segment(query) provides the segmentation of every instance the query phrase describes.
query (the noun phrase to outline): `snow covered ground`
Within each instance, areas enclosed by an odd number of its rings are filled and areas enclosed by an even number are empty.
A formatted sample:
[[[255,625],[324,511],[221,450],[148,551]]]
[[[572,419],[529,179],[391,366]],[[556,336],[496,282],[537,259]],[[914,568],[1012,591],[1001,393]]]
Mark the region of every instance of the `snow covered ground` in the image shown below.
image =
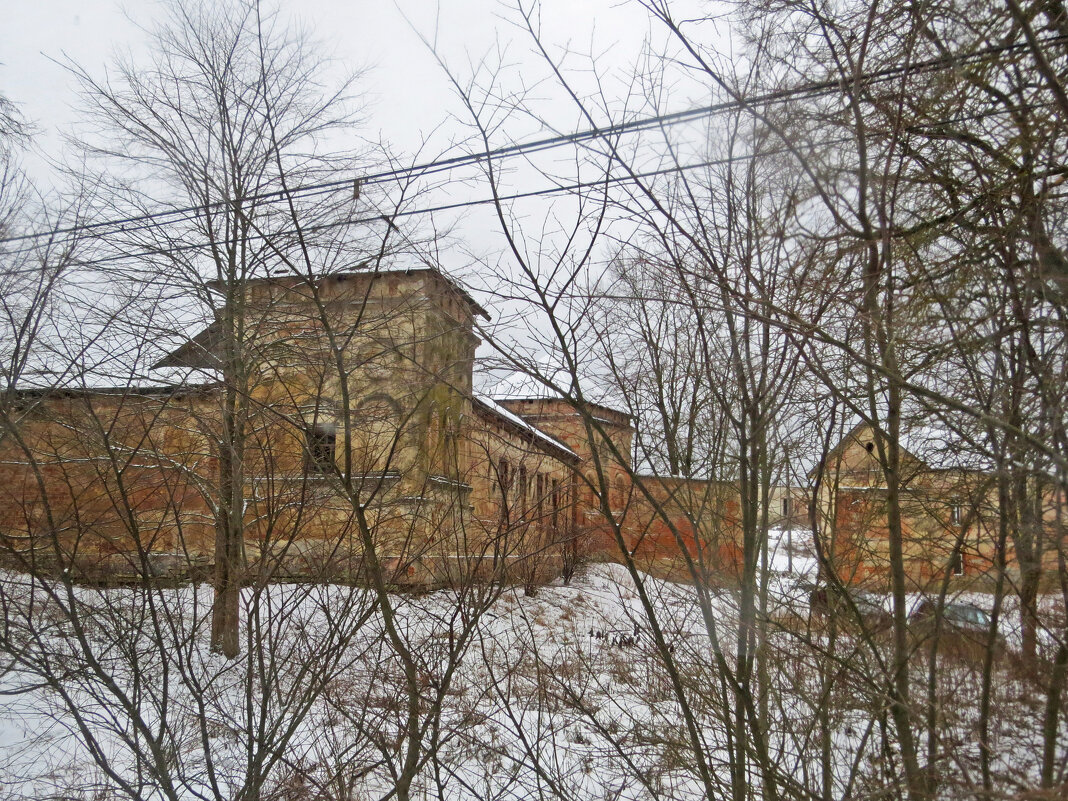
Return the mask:
[[[150,590],[49,587],[12,573],[0,577],[6,620],[0,706],[0,798],[175,798],[346,799],[386,797],[408,776],[412,798],[589,799],[703,798],[710,780],[726,798],[735,714],[744,700],[735,687],[739,625],[735,594],[701,594],[695,588],[639,575],[640,585],[619,564],[589,566],[570,586],[554,584],[527,596],[521,587],[488,587],[388,596],[396,614],[387,616],[371,591],[346,586],[283,584],[245,591],[245,652],[231,663],[208,651],[211,591],[206,585]],[[781,781],[815,787],[820,779],[819,727],[828,725],[836,796],[892,782],[893,740],[885,741],[885,652],[842,633],[834,644],[808,614],[806,594],[791,599],[793,615],[775,615],[762,664],[767,741]],[[1028,680],[1006,668],[997,674],[994,769],[1024,786],[1033,780],[1040,751],[1041,722]],[[975,663],[946,662],[935,692],[944,742],[960,765],[974,771],[978,683]],[[777,573],[775,587],[789,587],[815,570],[812,561],[794,553],[791,574]],[[766,780],[751,762],[747,769],[754,787]],[[917,688],[927,675],[917,658]]]

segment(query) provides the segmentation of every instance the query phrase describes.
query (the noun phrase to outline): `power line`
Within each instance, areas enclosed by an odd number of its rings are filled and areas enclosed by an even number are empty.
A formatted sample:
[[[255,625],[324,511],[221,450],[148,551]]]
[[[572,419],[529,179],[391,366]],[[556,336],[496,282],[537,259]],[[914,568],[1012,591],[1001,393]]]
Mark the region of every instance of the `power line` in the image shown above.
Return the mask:
[[[683,165],[674,165],[657,169],[600,178],[474,200],[468,200],[383,214],[375,214],[315,225],[293,225],[277,231],[243,236],[242,240],[246,242],[301,233],[313,233],[326,230],[383,221],[392,225],[391,220],[535,197],[543,197],[597,187],[620,184],[664,175],[685,173],[693,170],[751,160],[757,158],[792,154],[794,149],[785,147],[753,153],[740,154]],[[208,241],[101,257],[91,260],[70,260],[63,267],[86,267],[129,259],[207,249],[218,243]],[[1016,112],[1024,108],[1049,107],[1051,103],[1004,107],[931,122],[936,126]],[[824,147],[849,144],[855,140],[852,136],[821,142]],[[37,271],[32,268],[21,270],[7,270],[6,275],[29,274]]]
[[[126,226],[130,224],[174,218],[171,223],[234,203],[272,202],[293,197],[310,196],[352,187],[357,180],[361,186],[415,178],[477,164],[498,158],[535,153],[569,144],[575,144],[660,127],[675,125],[733,110],[777,104],[788,100],[813,98],[841,92],[849,85],[869,86],[912,74],[922,74],[983,61],[995,56],[1028,48],[1027,41],[990,46],[964,55],[945,55],[912,64],[890,67],[863,74],[852,80],[829,79],[704,106],[539,139],[389,170],[297,187],[289,190],[279,189],[238,198],[137,215],[4,238],[0,238],[0,245],[82,232]],[[1040,40],[1043,46],[1068,42],[1068,35],[1057,35]]]
[[[744,154],[683,165],[676,165],[623,176],[608,176],[595,180],[585,181],[485,198],[406,210],[387,215],[372,215],[309,226],[296,226],[273,232],[247,235],[241,238],[244,242],[261,240],[300,233],[313,233],[326,230],[382,221],[390,222],[396,219],[531,198],[548,196],[660,176],[674,174],[766,156],[788,153],[786,148],[775,151],[767,151],[757,154]],[[84,261],[76,260],[66,263],[66,267],[91,267],[106,263],[152,256],[166,255],[206,249],[217,243],[198,242],[135,253],[123,253]],[[841,144],[850,140],[842,140],[828,144]]]
[[[780,155],[788,155],[794,152],[792,148],[784,146],[779,148],[710,159],[683,165],[676,164],[666,167],[614,176],[610,175],[593,180],[575,182],[537,189],[478,199],[398,211],[388,215],[376,214],[307,226],[294,225],[278,231],[245,235],[241,241],[259,241],[281,236],[312,233],[333,229],[385,221],[392,226],[392,220],[429,214],[573,192],[578,190],[622,184],[657,177]],[[207,249],[218,243],[198,242],[189,244],[103,257],[91,260],[76,260],[66,263],[67,267],[89,267],[112,262]],[[1020,105],[982,112],[977,112],[931,123],[937,125],[979,119],[996,114],[1010,113],[1021,109]],[[825,148],[848,144],[856,140],[850,136],[821,142]],[[1029,108],[1051,104],[1030,104]]]

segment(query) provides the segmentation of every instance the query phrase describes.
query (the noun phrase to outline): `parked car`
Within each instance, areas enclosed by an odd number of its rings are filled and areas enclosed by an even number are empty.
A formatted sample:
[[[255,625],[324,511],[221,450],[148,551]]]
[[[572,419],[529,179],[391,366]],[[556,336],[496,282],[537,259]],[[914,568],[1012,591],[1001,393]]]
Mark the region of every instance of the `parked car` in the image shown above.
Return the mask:
[[[821,585],[813,588],[809,596],[810,606],[813,614],[825,616],[829,615],[833,608],[843,620],[859,621],[871,630],[878,631],[889,629],[892,625],[892,617],[883,605],[882,598],[878,595],[862,590],[850,588],[841,588],[831,585]]]
[[[948,602],[943,605],[941,612],[941,635],[950,640],[966,640],[975,644],[986,643],[991,627],[991,618],[986,611],[973,604],[961,602]],[[938,611],[937,603],[932,600],[923,600],[910,614],[910,625],[915,632],[928,636],[933,635]],[[1003,647],[1005,643],[1001,633],[995,635],[995,644],[999,647]]]

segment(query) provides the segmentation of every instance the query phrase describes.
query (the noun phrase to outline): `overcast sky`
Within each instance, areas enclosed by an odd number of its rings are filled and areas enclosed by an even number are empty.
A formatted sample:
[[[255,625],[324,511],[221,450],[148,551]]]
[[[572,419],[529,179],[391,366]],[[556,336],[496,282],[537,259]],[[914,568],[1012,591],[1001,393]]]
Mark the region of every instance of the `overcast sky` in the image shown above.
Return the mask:
[[[515,65],[529,58],[530,43],[518,34],[508,0],[349,0],[281,0],[280,7],[309,27],[325,47],[351,68],[368,67],[363,86],[369,98],[368,136],[379,134],[402,152],[410,152],[432,131],[442,145],[459,132],[459,126],[448,122],[450,114],[462,113],[445,76],[412,26],[431,39],[435,34],[439,49],[461,74],[502,42],[509,48],[509,61]],[[143,54],[144,36],[136,25],[150,26],[161,5],[153,0],[121,3],[111,0],[6,0],[0,32],[0,92],[20,105],[25,115],[39,126],[38,148],[55,155],[61,145],[58,134],[76,117],[76,99],[70,74],[57,62],[69,58],[99,76],[116,51]],[[559,47],[598,52],[606,71],[626,72],[635,61],[649,28],[640,7],[617,0],[542,0],[545,38]]]
[[[366,137],[389,143],[396,154],[411,154],[423,144],[421,161],[446,153],[451,143],[470,133],[456,119],[465,115],[446,76],[416,31],[435,41],[437,49],[461,78],[467,77],[484,57],[493,63],[502,49],[509,68],[503,82],[510,87],[535,85],[545,66],[533,54],[529,37],[519,29],[513,0],[278,0],[281,11],[303,25],[348,69],[367,68],[360,85],[367,98]],[[36,154],[29,154],[27,167],[41,185],[47,185],[51,177],[42,157],[62,155],[62,134],[77,118],[77,97],[71,75],[60,63],[70,59],[98,78],[118,54],[130,53],[136,59],[147,60],[143,27],[151,27],[163,4],[157,0],[25,0],[6,0],[0,34],[0,93],[17,103],[37,128]],[[599,71],[610,78],[609,93],[618,93],[622,105],[629,79],[651,29],[643,9],[635,2],[615,0],[541,0],[543,39],[558,53],[568,50],[567,62],[580,82],[587,63],[582,54],[597,53]],[[588,126],[556,89],[539,87],[534,93],[542,111],[556,130],[571,130]],[[525,138],[540,132],[534,121],[517,118],[499,133],[502,139]],[[449,200],[480,194],[480,187],[456,183]]]
[[[411,154],[429,137],[420,160],[448,154],[450,143],[470,133],[455,117],[464,118],[463,109],[445,74],[416,31],[435,41],[438,51],[460,78],[467,78],[483,58],[494,64],[503,49],[508,67],[501,81],[512,90],[524,85],[551,128],[562,132],[589,127],[558,87],[537,81],[546,74],[544,63],[533,55],[529,37],[519,30],[512,0],[279,0],[280,10],[302,24],[347,68],[367,68],[360,85],[368,99],[365,137],[389,142],[396,154]],[[147,60],[146,36],[137,26],[150,27],[162,4],[154,0],[121,4],[112,0],[7,0],[0,32],[0,93],[20,105],[25,116],[37,126],[36,149],[55,158],[62,153],[61,133],[78,118],[74,80],[60,62],[70,59],[96,78],[118,54],[129,52],[135,60]],[[616,0],[541,0],[542,37],[556,56],[566,52],[565,62],[576,82],[593,81],[587,56],[593,52],[609,104],[633,106],[632,78],[648,38],[662,42],[666,34],[651,26],[639,3]],[[490,208],[480,207],[444,220],[434,219],[434,230],[453,227],[455,235],[440,263],[476,289],[493,290],[484,279],[499,253],[507,253]],[[534,248],[551,240],[553,225],[565,231],[577,206],[566,199],[543,202],[530,201],[522,210]],[[487,197],[486,186],[452,180],[419,203],[433,204]],[[517,117],[499,135],[502,141],[528,138],[542,132],[534,120]],[[679,109],[708,100],[699,83],[673,95],[668,106]],[[545,188],[548,178],[529,168],[513,177],[518,191]],[[575,153],[553,153],[563,182],[571,181],[567,170],[575,170]],[[51,178],[43,158],[31,155],[29,168],[40,184]],[[683,0],[707,8],[706,0]]]

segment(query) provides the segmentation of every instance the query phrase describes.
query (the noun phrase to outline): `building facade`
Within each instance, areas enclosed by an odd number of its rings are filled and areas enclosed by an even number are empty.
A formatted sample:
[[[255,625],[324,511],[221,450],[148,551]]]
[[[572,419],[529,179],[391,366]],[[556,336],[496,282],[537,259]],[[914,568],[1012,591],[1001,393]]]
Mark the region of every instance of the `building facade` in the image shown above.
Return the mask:
[[[640,474],[631,465],[633,420],[615,409],[522,390],[486,397],[473,391],[477,317],[489,316],[466,292],[435,269],[337,274],[312,280],[290,275],[213,288],[219,297],[213,321],[159,361],[158,369],[183,374],[182,380],[139,387],[23,390],[4,400],[0,454],[0,556],[4,564],[29,571],[71,570],[87,579],[124,580],[146,575],[206,575],[223,534],[238,532],[250,578],[358,578],[372,555],[394,584],[431,584],[498,575],[534,583],[585,558],[617,558],[626,551],[646,567],[670,574],[737,573],[745,558],[740,493],[736,483]],[[902,468],[902,509],[906,571],[917,587],[948,574],[973,575],[988,573],[995,558],[997,497],[989,469],[961,464],[937,466],[906,448]],[[889,561],[885,486],[869,429],[858,425],[829,455],[816,504],[818,536],[828,566],[846,582],[884,582]],[[771,487],[768,527],[811,528],[807,496],[794,489]]]
[[[901,435],[898,506],[901,520],[903,566],[907,581],[913,590],[936,590],[943,581],[956,589],[972,586],[996,575],[1001,559],[1011,580],[1018,580],[1021,569],[1058,576],[1065,553],[1065,532],[1060,513],[1064,502],[1054,491],[1027,491],[1032,500],[1022,515],[1003,516],[996,470],[941,425],[908,425]],[[873,428],[868,424],[857,424],[827,455],[817,497],[818,541],[823,548],[826,564],[843,582],[883,587],[889,583],[890,541],[888,490]]]
[[[67,569],[101,581],[151,573],[185,575],[209,568],[221,528],[239,529],[251,576],[358,576],[371,550],[395,583],[436,583],[499,570],[531,582],[545,575],[580,546],[579,531],[588,524],[577,481],[592,452],[563,401],[497,402],[472,392],[476,317],[487,314],[469,295],[435,269],[339,274],[310,281],[293,276],[254,280],[220,295],[214,321],[156,365],[196,377],[164,386],[21,391],[10,406],[0,450],[0,543],[6,563],[25,569]],[[630,421],[608,409],[621,452],[630,453]]]

